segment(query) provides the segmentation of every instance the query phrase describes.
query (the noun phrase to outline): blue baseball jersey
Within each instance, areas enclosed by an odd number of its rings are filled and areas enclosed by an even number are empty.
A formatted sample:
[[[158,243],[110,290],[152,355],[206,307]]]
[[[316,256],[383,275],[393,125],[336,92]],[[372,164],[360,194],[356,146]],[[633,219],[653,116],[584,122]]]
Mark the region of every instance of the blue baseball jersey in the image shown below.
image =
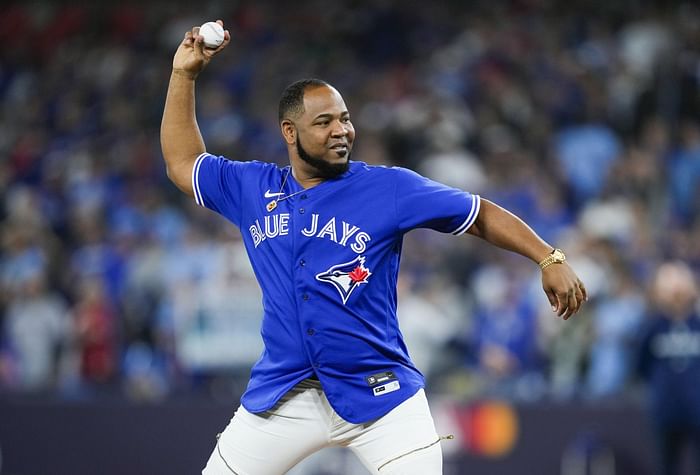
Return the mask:
[[[250,261],[262,291],[264,312],[261,331],[264,347],[263,353],[252,369],[250,381],[240,401],[249,412],[258,413],[271,409],[281,397],[301,380],[314,376],[318,378],[331,405],[342,418],[351,423],[363,423],[380,417],[417,392],[424,384],[424,377],[411,361],[398,324],[396,288],[403,235],[411,229],[423,227],[457,235],[464,233],[476,219],[481,204],[478,196],[440,184],[404,168],[373,166],[351,160],[348,171],[341,176],[305,190],[294,180],[289,168],[257,161],[247,162],[232,161],[205,153],[198,157],[193,168],[193,188],[196,202],[222,215],[240,228]]]

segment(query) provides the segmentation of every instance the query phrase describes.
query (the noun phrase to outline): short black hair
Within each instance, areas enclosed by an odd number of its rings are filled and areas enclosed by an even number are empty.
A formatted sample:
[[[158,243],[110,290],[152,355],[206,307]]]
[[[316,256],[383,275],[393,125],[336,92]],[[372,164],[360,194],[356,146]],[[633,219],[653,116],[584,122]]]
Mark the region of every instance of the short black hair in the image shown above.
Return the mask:
[[[315,78],[307,78],[296,81],[285,88],[279,101],[278,116],[279,123],[291,114],[297,115],[304,112],[303,104],[304,94],[307,88],[324,86],[331,87],[326,81]]]

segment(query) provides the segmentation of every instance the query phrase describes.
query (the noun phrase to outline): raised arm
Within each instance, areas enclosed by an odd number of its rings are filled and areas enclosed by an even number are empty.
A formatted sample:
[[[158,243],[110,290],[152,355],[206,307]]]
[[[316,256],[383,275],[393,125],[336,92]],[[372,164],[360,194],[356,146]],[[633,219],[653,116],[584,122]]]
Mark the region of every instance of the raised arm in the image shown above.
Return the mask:
[[[219,53],[230,42],[230,33],[225,29],[224,42],[215,49],[205,48],[203,42],[203,37],[199,35],[199,26],[186,33],[174,56],[172,70],[162,119],[160,136],[162,153],[166,164],[168,177],[182,191],[193,197],[192,182],[192,168],[197,157],[206,150],[196,119],[195,110],[195,81],[198,75],[215,55]],[[217,20],[222,26],[224,22]]]
[[[540,238],[529,226],[516,216],[497,205],[482,198],[479,214],[476,220],[467,232],[481,238],[498,247],[515,252],[529,258],[537,263],[541,262],[553,251],[553,247]],[[585,286],[566,262],[546,266],[542,271],[542,285],[553,310],[566,320],[578,311],[587,297]]]

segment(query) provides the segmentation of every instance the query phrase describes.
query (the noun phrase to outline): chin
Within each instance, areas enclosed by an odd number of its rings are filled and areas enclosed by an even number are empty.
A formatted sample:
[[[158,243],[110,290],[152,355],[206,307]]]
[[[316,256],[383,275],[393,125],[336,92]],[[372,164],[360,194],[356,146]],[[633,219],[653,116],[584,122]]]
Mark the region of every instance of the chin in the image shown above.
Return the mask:
[[[349,165],[350,149],[328,151],[323,155],[314,157],[307,152],[297,140],[297,149],[299,158],[307,164],[316,170],[317,176],[325,178],[334,178],[342,174],[349,169]]]
[[[330,162],[335,163],[340,163],[347,162],[349,159],[350,155],[350,151],[346,151],[342,152],[334,152],[330,154]]]

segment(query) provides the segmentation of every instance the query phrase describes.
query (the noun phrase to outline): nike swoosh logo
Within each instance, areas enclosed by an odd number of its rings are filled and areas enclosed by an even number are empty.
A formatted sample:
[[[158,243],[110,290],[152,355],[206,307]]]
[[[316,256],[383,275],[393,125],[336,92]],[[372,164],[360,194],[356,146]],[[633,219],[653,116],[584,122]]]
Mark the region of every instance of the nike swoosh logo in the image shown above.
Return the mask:
[[[284,193],[280,192],[272,193],[269,189],[264,193],[264,197],[267,198],[273,198],[282,195],[284,195]]]

